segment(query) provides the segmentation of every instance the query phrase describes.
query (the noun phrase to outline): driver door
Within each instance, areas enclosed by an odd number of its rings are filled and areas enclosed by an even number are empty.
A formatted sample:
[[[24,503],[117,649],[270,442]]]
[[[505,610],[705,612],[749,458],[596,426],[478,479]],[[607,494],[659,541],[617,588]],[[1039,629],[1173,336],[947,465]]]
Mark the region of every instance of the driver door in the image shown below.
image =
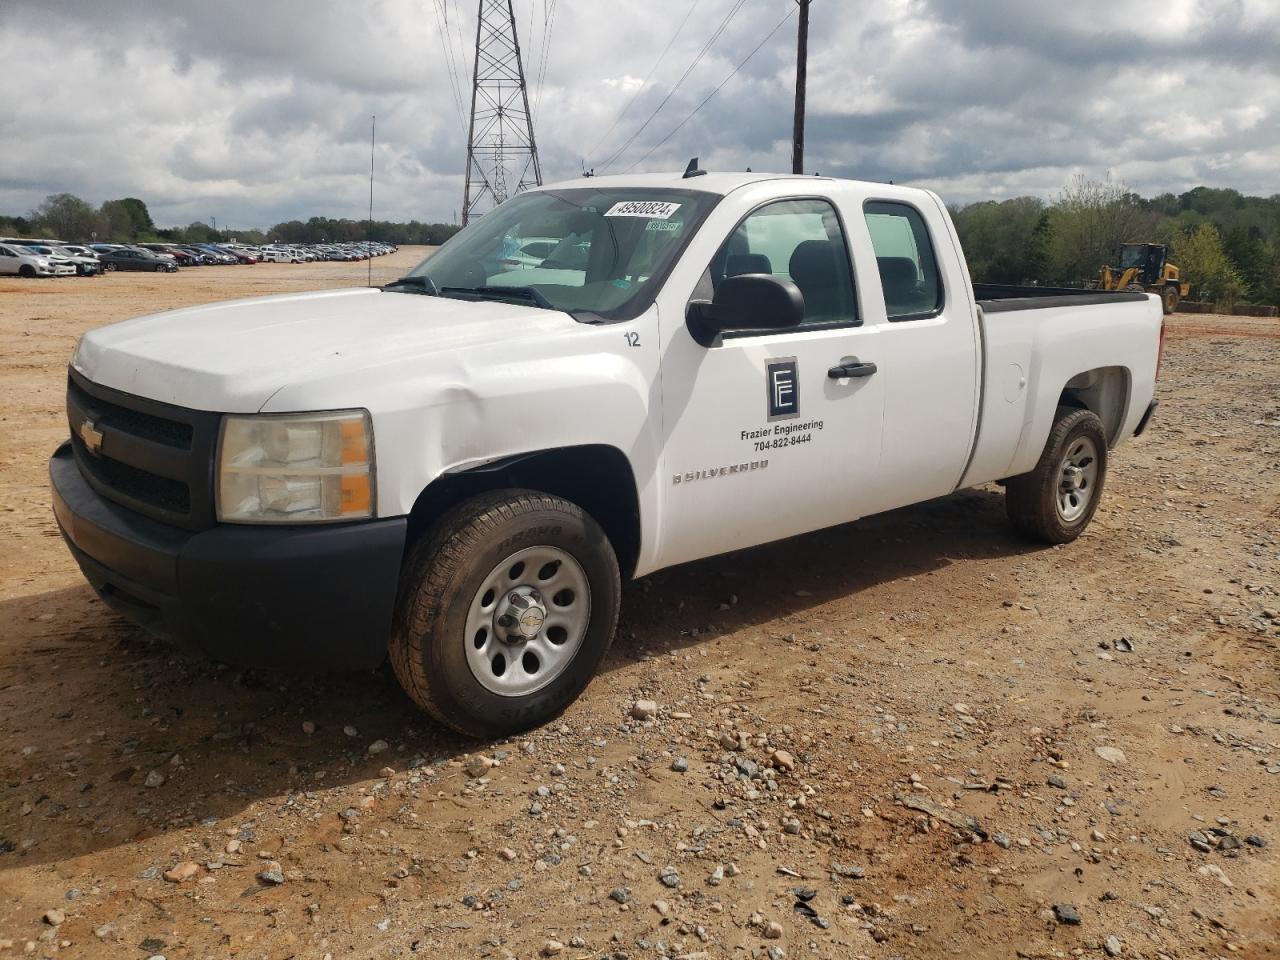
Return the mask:
[[[702,347],[682,328],[664,353],[662,383],[664,420],[663,525],[660,550],[663,566],[753,545],[856,519],[867,501],[879,461],[883,388],[877,375],[838,377],[832,369],[851,362],[875,363],[877,328],[862,326],[847,238],[833,204],[827,199],[799,198],[766,203],[743,219],[710,263],[694,297],[709,300],[724,277],[747,273],[765,273],[796,284],[805,298],[805,319],[799,327],[726,335],[718,345]]]

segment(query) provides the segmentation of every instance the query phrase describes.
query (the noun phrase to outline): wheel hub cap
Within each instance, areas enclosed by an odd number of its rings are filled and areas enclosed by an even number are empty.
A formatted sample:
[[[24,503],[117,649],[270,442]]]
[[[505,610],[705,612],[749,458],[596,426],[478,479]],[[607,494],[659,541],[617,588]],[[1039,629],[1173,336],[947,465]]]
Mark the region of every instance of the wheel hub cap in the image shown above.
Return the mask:
[[[477,682],[488,691],[501,696],[516,697],[532,694],[554,681],[572,662],[585,638],[591,612],[590,586],[584,569],[570,553],[554,546],[534,546],[515,552],[495,566],[479,584],[469,608],[464,639],[468,664]]]
[[[1065,523],[1073,523],[1086,512],[1094,496],[1098,474],[1098,454],[1094,443],[1089,437],[1079,437],[1071,443],[1060,465],[1059,484],[1056,506],[1060,517]]]
[[[499,639],[508,644],[514,644],[535,638],[541,631],[547,615],[546,607],[542,604],[540,595],[529,586],[521,586],[507,596],[499,614],[495,619],[495,631]]]

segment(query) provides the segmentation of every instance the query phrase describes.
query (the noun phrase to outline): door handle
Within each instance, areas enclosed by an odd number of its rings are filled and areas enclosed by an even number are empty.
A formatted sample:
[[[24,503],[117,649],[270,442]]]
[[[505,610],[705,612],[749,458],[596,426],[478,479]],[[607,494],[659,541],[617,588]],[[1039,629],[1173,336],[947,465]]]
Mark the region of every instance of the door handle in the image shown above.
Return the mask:
[[[830,379],[858,378],[869,377],[877,372],[877,365],[873,362],[861,362],[854,358],[849,358],[839,365],[829,368],[827,375]]]

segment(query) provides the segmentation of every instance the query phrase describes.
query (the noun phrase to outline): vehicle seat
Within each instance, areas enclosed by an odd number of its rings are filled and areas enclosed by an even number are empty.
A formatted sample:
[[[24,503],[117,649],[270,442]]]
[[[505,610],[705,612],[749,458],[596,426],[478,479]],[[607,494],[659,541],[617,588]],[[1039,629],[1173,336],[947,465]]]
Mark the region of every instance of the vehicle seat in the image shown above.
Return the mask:
[[[888,316],[906,315],[919,312],[923,309],[916,265],[912,259],[905,257],[877,257],[877,264],[882,283]]]
[[[747,274],[773,274],[772,263],[765,254],[732,254],[728,256],[725,276],[729,277]]]
[[[803,294],[805,302],[805,319],[837,319],[852,316],[848,308],[846,293],[851,287],[848,264],[845,259],[843,250],[830,240],[806,240],[796,246],[790,258],[788,271],[793,281]]]

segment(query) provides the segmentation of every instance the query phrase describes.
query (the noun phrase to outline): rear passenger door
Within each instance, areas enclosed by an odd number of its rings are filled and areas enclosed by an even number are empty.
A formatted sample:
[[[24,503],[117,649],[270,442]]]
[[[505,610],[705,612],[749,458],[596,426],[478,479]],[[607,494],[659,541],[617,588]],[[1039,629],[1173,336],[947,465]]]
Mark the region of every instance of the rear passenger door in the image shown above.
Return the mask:
[[[948,494],[958,485],[969,455],[976,421],[980,385],[979,348],[973,310],[952,239],[938,210],[894,199],[873,199],[863,203],[863,224],[869,234],[877,265],[878,294],[872,288],[864,299],[868,321],[879,324],[878,348],[884,395],[884,431],[880,465],[882,480],[876,510],[888,509]]]
[[[882,390],[877,376],[829,376],[829,371],[845,362],[876,362],[874,330],[862,325],[845,226],[832,203],[824,198],[796,198],[766,202],[743,217],[705,267],[692,299],[710,300],[724,277],[759,272],[794,282],[805,297],[805,319],[800,327],[726,334],[719,345],[701,346],[683,328],[664,352],[661,382],[665,436],[664,451],[661,563],[667,565],[764,542],[847,521],[861,514],[874,482],[879,453]]]

